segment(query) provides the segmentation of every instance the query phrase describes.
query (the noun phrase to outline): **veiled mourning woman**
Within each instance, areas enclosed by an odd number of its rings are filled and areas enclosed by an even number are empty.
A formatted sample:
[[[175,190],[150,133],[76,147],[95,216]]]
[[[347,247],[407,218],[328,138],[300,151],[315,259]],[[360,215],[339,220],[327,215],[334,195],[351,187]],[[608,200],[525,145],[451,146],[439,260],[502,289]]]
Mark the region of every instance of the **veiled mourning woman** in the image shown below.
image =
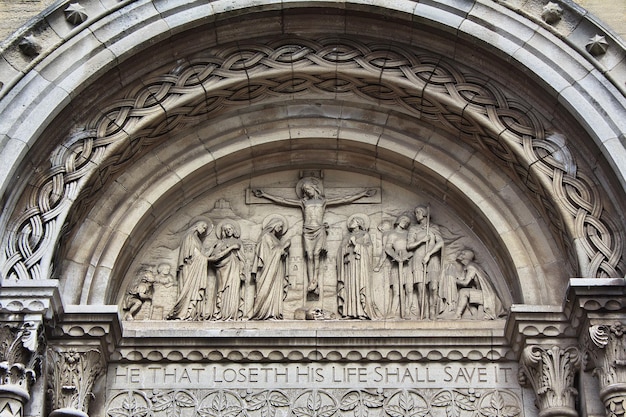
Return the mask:
[[[252,272],[256,285],[256,293],[253,308],[252,319],[262,320],[269,319],[283,319],[283,301],[286,297],[288,284],[286,261],[290,245],[290,241],[283,242],[282,239],[288,228],[286,219],[279,214],[267,217],[259,241],[256,246]]]
[[[210,222],[203,220],[194,223],[182,240],[179,255],[177,271],[179,290],[179,295],[176,303],[166,319],[195,320],[210,319],[213,313],[214,300],[207,300],[208,268],[208,259],[204,251],[203,242],[209,230]]]
[[[339,313],[343,318],[366,319],[378,318],[380,314],[372,298],[372,284],[371,280],[372,274],[372,243],[369,234],[369,218],[364,214],[354,214],[348,218],[347,225],[348,233],[344,238],[340,247],[337,259],[338,265],[338,301]]]
[[[241,308],[242,304],[241,286],[243,281],[245,281],[244,268],[245,259],[242,250],[243,245],[240,239],[240,230],[238,224],[232,220],[224,220],[218,226],[216,233],[218,240],[212,248],[209,254],[209,261],[215,267],[217,278],[217,309],[216,318],[222,320],[236,320],[241,318],[242,314]]]

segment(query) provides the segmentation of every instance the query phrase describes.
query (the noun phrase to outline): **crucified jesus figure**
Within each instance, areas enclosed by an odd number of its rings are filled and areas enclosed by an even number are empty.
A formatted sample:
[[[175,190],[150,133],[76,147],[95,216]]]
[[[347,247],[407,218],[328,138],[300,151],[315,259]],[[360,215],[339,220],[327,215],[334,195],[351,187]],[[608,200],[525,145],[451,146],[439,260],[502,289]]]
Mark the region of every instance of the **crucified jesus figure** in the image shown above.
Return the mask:
[[[261,189],[252,190],[255,196],[261,198],[265,198],[281,205],[293,207],[300,207],[303,213],[303,229],[302,234],[308,281],[307,291],[312,293],[319,294],[318,287],[321,257],[326,251],[326,240],[328,224],[323,222],[326,207],[350,203],[364,197],[369,197],[376,194],[376,189],[367,189],[359,193],[335,198],[326,198],[324,194],[322,180],[314,177],[307,177],[300,180],[296,186],[296,193],[300,199],[291,199],[267,194]]]

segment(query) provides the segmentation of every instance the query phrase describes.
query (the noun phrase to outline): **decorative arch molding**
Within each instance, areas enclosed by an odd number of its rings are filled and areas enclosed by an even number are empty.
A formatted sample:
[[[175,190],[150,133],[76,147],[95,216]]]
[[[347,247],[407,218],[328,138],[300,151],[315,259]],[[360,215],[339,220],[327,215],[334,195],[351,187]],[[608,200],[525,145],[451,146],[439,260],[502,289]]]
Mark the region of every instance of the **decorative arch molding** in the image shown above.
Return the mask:
[[[336,80],[342,80],[353,97],[396,106],[423,117],[427,114],[483,149],[488,149],[509,167],[513,175],[529,186],[529,190],[539,193],[540,205],[555,222],[555,227],[578,254],[579,273],[584,276],[618,276],[624,274],[621,232],[612,214],[618,211],[606,205],[607,199],[597,194],[591,175],[566,163],[572,153],[558,141],[551,140],[535,114],[488,83],[475,83],[445,64],[447,60],[436,54],[422,63],[417,55],[408,55],[387,45],[340,45],[358,53],[344,61],[367,81],[380,80],[380,87],[399,94],[400,100],[387,100],[383,90],[359,89],[359,82],[343,71],[338,60],[332,57],[332,42],[325,44],[318,40],[310,45],[303,41],[300,47],[304,57],[295,56],[291,50],[281,55],[281,44],[270,51],[265,45],[251,45],[244,60],[239,60],[245,48],[215,53],[218,63],[205,62],[206,75],[184,64],[169,74],[155,78],[156,84],[144,81],[144,85],[128,94],[129,101],[120,101],[101,111],[104,116],[93,120],[85,131],[73,137],[67,152],[62,144],[53,157],[53,167],[32,184],[38,191],[24,197],[25,204],[13,210],[16,215],[5,232],[6,259],[2,277],[43,279],[47,276],[54,246],[75,198],[92,195],[98,188],[94,180],[109,174],[121,163],[128,160],[153,139],[186,123],[194,111],[212,114],[211,105],[226,103],[233,109],[256,99],[293,95],[292,72],[296,61],[306,63],[297,71],[303,75],[301,87],[315,94],[336,94]],[[73,78],[76,67],[53,68],[54,57],[41,58],[41,74],[66,83],[49,83],[38,77],[21,80],[14,90],[19,98],[5,102],[7,106],[26,99],[27,90],[43,83],[49,87],[41,91],[51,102],[43,107],[35,98],[22,116],[12,111],[4,123],[11,126],[7,131],[20,152],[25,152],[27,143],[33,145],[48,123],[71,97],[62,90],[79,91],[104,71],[90,68],[86,75]],[[618,104],[623,98],[608,86],[613,102],[611,117],[602,118],[603,125],[591,126],[591,118],[584,112],[596,102],[574,103],[587,88],[599,86],[603,78],[569,50],[571,65],[590,71],[586,81],[575,86],[576,93],[564,84],[571,74],[551,69],[541,82],[552,84],[576,116],[580,116],[605,155],[621,124],[618,118],[624,111]],[[157,35],[139,42],[131,48],[121,43],[133,40],[140,26],[107,27],[109,39],[91,50],[101,52],[98,58],[105,70],[120,59],[124,59],[156,39],[166,36],[167,29],[177,31],[197,25],[206,11],[195,20],[184,23],[172,20],[197,9],[179,6],[146,20]],[[528,57],[526,50],[520,49],[522,28],[530,23],[513,17],[500,6],[479,2],[467,10],[447,9],[446,17],[456,16],[460,33],[480,39],[485,37],[469,27],[483,6],[516,23],[517,28],[507,40],[525,65],[533,69],[535,57]],[[47,112],[43,123],[24,127],[17,119],[55,105],[59,110]],[[155,11],[145,1],[126,5],[140,16]],[[93,27],[95,33],[112,23],[117,16],[107,15]],[[215,103],[206,102],[212,88],[230,91],[226,96],[214,95]],[[619,184],[624,182],[615,155],[606,157],[614,166]],[[337,78],[323,78],[329,67],[338,69]],[[387,66],[389,54],[396,54],[400,61]],[[423,10],[411,8],[413,13],[423,19],[428,14]],[[68,41],[57,50],[60,55],[71,46]],[[451,28],[450,21],[435,21],[439,26]],[[550,38],[549,34],[535,28],[535,34]],[[210,12],[220,15],[217,2]],[[258,84],[253,96],[250,87],[257,80]],[[18,198],[15,194],[8,202],[14,205]],[[503,47],[498,54],[512,54]],[[15,168],[7,167],[9,176]]]
[[[128,92],[125,99],[113,103],[66,144],[55,152],[51,169],[39,177],[22,214],[13,221],[5,241],[7,258],[2,274],[10,279],[46,279],[51,254],[50,247],[54,246],[73,201],[88,202],[114,173],[168,132],[193,123],[198,118],[213,117],[227,109],[237,109],[260,101],[269,102],[291,97],[301,92],[320,97],[336,96],[376,103],[434,123],[480,149],[490,152],[516,181],[529,189],[529,196],[537,196],[537,204],[561,236],[562,242],[578,251],[579,273],[584,276],[615,277],[622,274],[622,241],[617,226],[588,175],[575,164],[573,153],[562,138],[551,136],[538,116],[520,99],[510,97],[494,84],[479,80],[481,75],[460,70],[447,60],[409,48],[396,48],[392,45],[334,36],[330,38],[307,39],[291,37],[264,42],[229,45],[178,65],[170,73],[154,77]]]

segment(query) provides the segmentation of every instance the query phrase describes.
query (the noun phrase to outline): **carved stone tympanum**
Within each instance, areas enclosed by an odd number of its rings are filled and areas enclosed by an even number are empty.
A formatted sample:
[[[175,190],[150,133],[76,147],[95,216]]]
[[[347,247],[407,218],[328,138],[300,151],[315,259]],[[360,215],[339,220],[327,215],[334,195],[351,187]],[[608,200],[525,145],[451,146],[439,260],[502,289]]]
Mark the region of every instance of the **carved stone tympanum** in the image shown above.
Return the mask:
[[[175,218],[162,235],[153,237],[131,271],[139,271],[127,279],[126,293],[120,302],[124,320],[159,320],[218,321],[307,319],[398,320],[493,320],[503,317],[506,312],[495,277],[486,271],[493,271],[495,264],[481,248],[480,242],[461,231],[457,224],[438,210],[436,223],[432,221],[430,205],[415,205],[411,197],[385,191],[393,186],[363,177],[358,181],[345,181],[337,174],[332,185],[325,188],[320,170],[293,179],[293,187],[268,187],[261,189],[246,184],[234,185],[212,198],[214,208],[207,210],[207,203],[186,209],[192,211],[183,222]],[[172,264],[176,265],[175,277],[169,270]],[[478,250],[481,264],[474,258]]]

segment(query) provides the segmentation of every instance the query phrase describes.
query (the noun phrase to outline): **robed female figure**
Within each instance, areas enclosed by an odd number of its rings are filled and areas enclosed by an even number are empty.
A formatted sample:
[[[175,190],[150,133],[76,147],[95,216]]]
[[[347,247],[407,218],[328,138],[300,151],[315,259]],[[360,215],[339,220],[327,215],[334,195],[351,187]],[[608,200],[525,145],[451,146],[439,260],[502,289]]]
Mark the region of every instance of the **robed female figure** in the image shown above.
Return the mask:
[[[287,223],[285,218],[279,215],[275,215],[267,218],[260,237],[255,249],[255,254],[252,269],[253,278],[256,284],[256,291],[251,320],[283,319],[283,302],[286,297],[289,284],[287,267],[286,262],[291,241],[282,241],[287,229]]]

